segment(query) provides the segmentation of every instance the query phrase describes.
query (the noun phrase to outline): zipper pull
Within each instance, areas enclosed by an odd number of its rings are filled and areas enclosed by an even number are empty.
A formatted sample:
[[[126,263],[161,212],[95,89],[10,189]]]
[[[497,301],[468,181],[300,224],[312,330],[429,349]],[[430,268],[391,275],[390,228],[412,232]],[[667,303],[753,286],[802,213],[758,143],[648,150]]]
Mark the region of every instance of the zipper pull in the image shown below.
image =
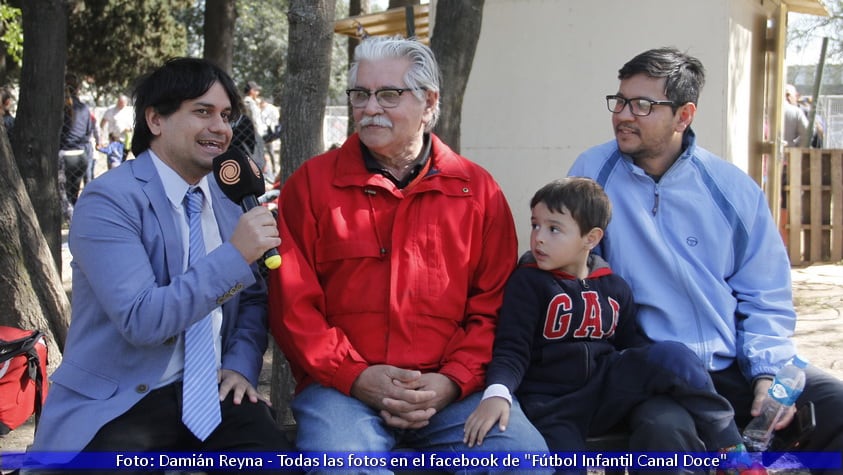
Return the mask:
[[[658,187],[655,188],[654,197],[654,202],[652,210],[652,215],[656,215],[657,212],[659,207],[660,194],[659,193]]]

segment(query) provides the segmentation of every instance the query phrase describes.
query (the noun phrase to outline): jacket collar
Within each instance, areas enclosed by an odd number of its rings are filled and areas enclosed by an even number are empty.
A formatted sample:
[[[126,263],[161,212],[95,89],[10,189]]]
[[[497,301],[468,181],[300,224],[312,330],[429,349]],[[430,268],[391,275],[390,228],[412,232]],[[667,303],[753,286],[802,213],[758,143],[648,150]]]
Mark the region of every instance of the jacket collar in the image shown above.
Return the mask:
[[[159,221],[166,219],[173,216],[171,205],[149,151],[145,151],[136,158],[128,162],[135,177],[141,184],[141,188],[146,196]],[[230,235],[235,226],[240,214],[234,209],[239,209],[239,204],[234,203],[223,194],[214,177],[209,176],[207,181],[215,216],[222,241],[226,242],[230,239]],[[182,274],[182,254],[184,250],[178,233],[172,232],[162,232],[166,250],[175,259],[168,259],[168,271],[170,276]],[[161,226],[166,230],[175,224],[161,222]],[[231,208],[228,212],[220,212],[226,207]]]
[[[696,149],[696,134],[689,126],[683,134],[682,143],[682,150],[678,157],[657,181],[664,177],[669,175],[671,171],[682,163],[694,156]],[[633,172],[642,176],[647,175],[639,166],[635,165],[634,160],[628,155],[620,151],[615,140],[616,152]]]
[[[694,155],[696,147],[696,136],[694,132],[691,127],[688,127],[683,135],[682,146],[682,152],[677,160],[677,161],[681,160],[686,159]]]
[[[429,133],[424,133],[422,150],[416,158],[416,162],[411,169],[407,177],[399,181],[377,160],[369,149],[362,142],[360,146],[363,160],[367,170],[373,173],[379,173],[389,179],[401,189],[405,188],[415,181],[419,174],[427,171],[431,153],[431,141]]]
[[[389,180],[377,173],[373,173],[366,168],[362,155],[358,133],[353,133],[340,148],[329,152],[336,154],[336,165],[332,183],[336,186],[376,186],[383,187]],[[430,158],[432,162],[427,176],[435,175],[469,181],[469,174],[459,159],[459,156],[435,135],[430,133]]]
[[[141,187],[149,202],[164,232],[161,233],[166,251],[170,256],[175,256],[171,259],[167,259],[168,275],[174,276],[182,273],[182,261],[184,250],[178,232],[167,232],[175,226],[170,203],[161,180],[148,150],[143,152],[134,159],[123,165],[130,165],[135,178],[141,183]],[[171,222],[163,222],[168,216]]]
[[[607,261],[603,259],[600,255],[592,253],[588,257],[587,263],[589,271],[588,275],[585,279],[594,279],[614,274],[613,273]],[[519,267],[523,267],[539,269],[535,259],[530,250],[526,252],[520,256],[518,263]],[[559,278],[567,280],[578,280],[578,277],[559,270],[551,270],[550,273]]]

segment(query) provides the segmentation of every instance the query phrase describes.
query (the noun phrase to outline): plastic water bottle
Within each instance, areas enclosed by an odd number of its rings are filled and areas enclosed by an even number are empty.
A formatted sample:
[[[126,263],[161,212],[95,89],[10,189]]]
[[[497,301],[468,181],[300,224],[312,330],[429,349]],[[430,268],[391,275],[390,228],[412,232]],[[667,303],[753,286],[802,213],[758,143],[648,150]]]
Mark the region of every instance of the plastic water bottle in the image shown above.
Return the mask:
[[[771,442],[775,426],[789,407],[793,406],[805,387],[805,374],[804,369],[808,362],[795,355],[776,375],[763,404],[761,414],[750,421],[743,433],[744,443],[749,450],[758,452],[767,450]]]

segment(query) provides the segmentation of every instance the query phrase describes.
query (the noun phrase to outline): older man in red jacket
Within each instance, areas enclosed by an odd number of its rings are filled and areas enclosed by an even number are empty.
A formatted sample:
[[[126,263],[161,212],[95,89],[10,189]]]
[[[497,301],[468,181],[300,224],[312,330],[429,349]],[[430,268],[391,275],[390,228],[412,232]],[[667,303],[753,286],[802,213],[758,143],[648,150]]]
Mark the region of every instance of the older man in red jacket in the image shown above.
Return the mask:
[[[299,384],[292,408],[299,427],[296,444],[301,451],[387,451],[400,444],[428,450],[471,450],[463,441],[463,423],[480,399],[493,342],[503,287],[514,266],[518,249],[512,215],[502,191],[487,171],[457,154],[430,132],[439,113],[439,71],[430,48],[416,41],[393,38],[373,38],[362,41],[349,74],[349,95],[357,130],[341,147],[309,160],[285,182],[279,202],[283,266],[271,276],[270,317],[272,332],[288,359]],[[496,427],[479,450],[546,450],[546,444],[514,401],[512,415],[504,430]]]

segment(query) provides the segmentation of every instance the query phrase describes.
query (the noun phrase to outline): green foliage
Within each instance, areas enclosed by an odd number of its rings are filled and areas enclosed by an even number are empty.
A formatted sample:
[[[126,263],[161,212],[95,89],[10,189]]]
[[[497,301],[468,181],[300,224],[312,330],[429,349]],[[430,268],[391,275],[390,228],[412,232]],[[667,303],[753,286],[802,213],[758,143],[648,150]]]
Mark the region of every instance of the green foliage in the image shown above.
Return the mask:
[[[332,57],[332,63],[329,88],[329,96],[328,101],[329,105],[346,105],[348,100],[344,91],[348,88],[347,79],[347,73],[349,65],[348,50],[348,37],[344,35],[334,34]],[[348,1],[339,0],[336,5],[336,19],[342,19],[348,17]]]
[[[130,93],[135,79],[156,67],[167,58],[186,55],[201,57],[205,0],[86,0],[78,2],[69,17],[67,70],[92,78],[98,98],[105,96],[110,99],[118,93]],[[288,35],[288,0],[238,0],[233,63],[233,77],[240,87],[249,79],[261,84],[264,96],[274,103],[279,104],[286,64]],[[347,37],[334,35],[333,65],[328,103],[343,105],[347,66]],[[2,3],[0,12],[16,10],[18,16],[7,22],[6,16],[0,17],[7,35],[11,34],[10,24],[17,24],[17,53],[22,52],[23,40],[20,25],[20,11]],[[336,14],[339,19],[348,15],[348,0],[337,0]]]
[[[99,93],[111,95],[122,92],[129,92],[135,79],[160,65],[167,58],[186,55],[187,49],[187,34],[184,24],[178,18],[187,10],[193,8],[193,0],[85,0],[84,6],[70,16],[68,30],[68,55],[67,70],[93,78]]]
[[[818,49],[823,37],[829,37],[827,56],[827,62],[838,62],[843,61],[843,0],[825,0],[824,3],[830,14],[826,17],[802,14],[789,14],[788,46],[794,46],[798,51],[813,46]]]
[[[23,34],[21,14],[21,9],[4,4],[0,5],[0,30],[2,30],[2,35],[0,39],[6,46],[6,52],[16,63],[19,67],[21,66],[23,50]]]
[[[246,81],[253,80],[262,86],[262,96],[277,106],[280,102],[283,78],[286,68],[289,26],[287,16],[289,0],[237,0],[237,19],[235,24],[233,66],[232,76],[241,89]],[[334,35],[333,63],[328,101],[332,104],[345,104],[345,97],[347,61],[347,39],[341,35]],[[186,29],[188,37],[188,52],[194,56],[202,56],[204,0],[196,0],[195,8],[182,11],[179,17]],[[339,19],[348,15],[348,0],[337,0],[336,14]]]
[[[275,104],[279,104],[283,74],[286,68],[289,25],[287,20],[288,0],[238,0],[237,5],[238,16],[235,24],[233,68],[232,76],[242,89],[248,79],[255,81],[262,86],[262,95]]]
[[[173,17],[185,27],[187,40],[187,51],[186,55],[192,57],[203,57],[203,29],[205,0],[195,0],[193,7],[174,12]]]

